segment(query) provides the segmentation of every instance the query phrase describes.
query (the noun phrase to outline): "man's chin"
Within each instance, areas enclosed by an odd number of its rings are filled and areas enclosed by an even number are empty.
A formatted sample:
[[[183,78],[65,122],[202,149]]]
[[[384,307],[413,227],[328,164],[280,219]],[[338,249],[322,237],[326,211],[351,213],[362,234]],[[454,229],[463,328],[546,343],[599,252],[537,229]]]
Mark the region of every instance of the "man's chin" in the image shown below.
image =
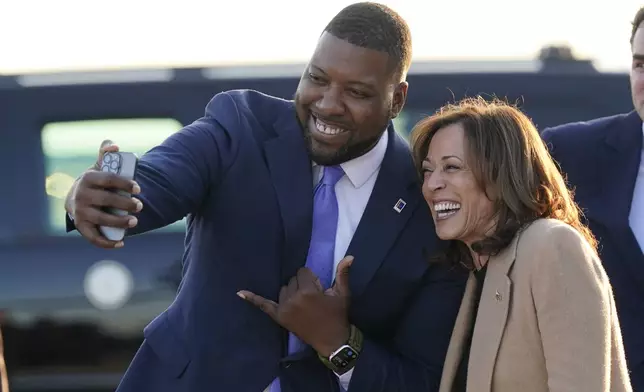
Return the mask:
[[[342,154],[338,151],[330,150],[322,148],[317,148],[310,144],[309,153],[312,161],[319,165],[326,166],[331,166],[340,164],[347,160],[342,158]]]

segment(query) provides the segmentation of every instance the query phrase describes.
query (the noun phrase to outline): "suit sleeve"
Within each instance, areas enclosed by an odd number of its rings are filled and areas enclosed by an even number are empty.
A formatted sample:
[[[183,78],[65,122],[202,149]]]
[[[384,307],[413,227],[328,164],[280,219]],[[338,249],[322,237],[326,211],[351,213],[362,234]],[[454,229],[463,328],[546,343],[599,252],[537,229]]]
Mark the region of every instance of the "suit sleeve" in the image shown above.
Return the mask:
[[[549,391],[554,392],[574,391],[597,392],[609,392],[611,383],[611,375],[612,327],[615,321],[614,305],[610,285],[599,261],[592,250],[573,228],[561,225],[551,230],[543,247],[544,251],[534,265],[531,278],[532,290],[547,368]]]
[[[185,127],[165,140],[162,144],[151,149],[139,159],[134,180],[141,186],[141,193],[137,196],[143,203],[143,210],[136,215],[139,221],[136,228],[128,230],[128,235],[138,234],[168,225],[182,219],[187,215],[199,211],[206,197],[216,188],[222,177],[235,159],[238,149],[237,136],[221,125],[215,118],[235,104],[225,92],[215,96],[209,103],[206,116]],[[67,231],[74,229],[73,222],[67,215]],[[234,108],[229,112],[236,113]]]
[[[351,377],[349,392],[415,392],[419,391],[430,392],[438,391],[443,366],[449,342],[464,291],[467,274],[454,271],[450,265],[433,264],[426,275],[424,285],[417,294],[403,318],[397,331],[392,345],[386,346],[377,343],[365,337],[362,350]]]
[[[556,156],[557,152],[556,147],[555,135],[556,133],[553,128],[546,128],[540,132],[540,135],[549,152],[554,160],[557,161]]]

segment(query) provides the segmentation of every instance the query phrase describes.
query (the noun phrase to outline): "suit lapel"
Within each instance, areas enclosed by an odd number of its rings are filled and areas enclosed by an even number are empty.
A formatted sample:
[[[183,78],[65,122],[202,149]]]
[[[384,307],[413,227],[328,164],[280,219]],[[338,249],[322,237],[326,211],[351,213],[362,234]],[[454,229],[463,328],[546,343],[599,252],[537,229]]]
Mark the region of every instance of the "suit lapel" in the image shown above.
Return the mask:
[[[267,140],[264,144],[265,155],[279,204],[281,217],[283,222],[285,242],[284,247],[284,259],[282,263],[281,284],[287,284],[289,279],[296,274],[297,270],[305,264],[311,235],[313,200],[313,190],[312,167],[307,151],[301,128],[294,109],[283,114],[274,125],[278,137]]]
[[[597,179],[600,183],[598,189],[600,191],[601,197],[595,199],[595,204],[589,214],[610,225],[622,225],[627,222],[629,213],[642,150],[642,122],[635,111],[622,119],[618,126],[611,127],[607,132],[597,158],[597,171],[599,175]]]
[[[451,392],[459,365],[461,361],[467,340],[472,328],[472,319],[474,316],[474,297],[477,286],[477,281],[474,275],[470,273],[466,286],[464,294],[451,337],[444,363],[439,392]]]
[[[496,256],[490,258],[487,264],[487,271],[478,311],[482,316],[478,319],[474,329],[470,358],[478,358],[475,363],[471,361],[468,367],[468,377],[467,384],[479,386],[480,390],[492,391],[492,379],[497,355],[500,345],[502,336],[506,325],[511,297],[511,281],[508,274],[515,260],[518,241],[520,237],[520,231],[509,246]]]
[[[589,199],[587,215],[589,219],[597,221],[606,227],[612,242],[616,244],[622,255],[622,259],[628,265],[644,287],[644,255],[630,227],[629,217],[633,194],[640,163],[642,147],[642,122],[637,113],[633,112],[623,118],[619,124],[607,130],[606,135],[597,158],[598,192],[597,196]]]
[[[388,131],[389,136],[388,145],[375,185],[360,222],[347,251],[347,255],[351,255],[355,258],[350,276],[350,287],[352,296],[359,296],[365,289],[384,259],[389,249],[393,244],[407,221],[412,214],[421,196],[416,173],[406,142],[401,139],[390,124]],[[393,208],[400,199],[407,204],[399,211]]]

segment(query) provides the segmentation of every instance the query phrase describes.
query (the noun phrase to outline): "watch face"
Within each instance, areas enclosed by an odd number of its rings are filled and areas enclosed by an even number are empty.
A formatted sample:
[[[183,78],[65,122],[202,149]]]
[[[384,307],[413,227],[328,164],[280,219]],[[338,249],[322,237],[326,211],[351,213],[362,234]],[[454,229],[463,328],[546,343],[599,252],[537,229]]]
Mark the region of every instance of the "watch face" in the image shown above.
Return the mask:
[[[345,368],[353,363],[357,358],[357,354],[355,350],[351,347],[347,345],[345,345],[334,355],[330,359],[333,365],[340,369]]]

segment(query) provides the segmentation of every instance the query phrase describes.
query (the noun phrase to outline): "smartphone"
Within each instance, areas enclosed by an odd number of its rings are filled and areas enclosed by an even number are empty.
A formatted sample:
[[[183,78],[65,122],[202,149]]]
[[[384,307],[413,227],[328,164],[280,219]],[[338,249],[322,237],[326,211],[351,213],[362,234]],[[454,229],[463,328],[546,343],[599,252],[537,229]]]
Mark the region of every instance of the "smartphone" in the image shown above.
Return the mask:
[[[128,180],[133,180],[135,175],[138,159],[134,153],[126,152],[109,152],[104,155],[100,165],[101,171],[116,174]],[[104,237],[113,241],[121,241],[125,236],[127,229],[102,226],[99,226],[99,230]],[[105,211],[111,214],[119,216],[124,216],[129,215],[127,211],[111,208],[107,208]],[[131,197],[130,193],[118,190],[117,193],[127,197]]]

